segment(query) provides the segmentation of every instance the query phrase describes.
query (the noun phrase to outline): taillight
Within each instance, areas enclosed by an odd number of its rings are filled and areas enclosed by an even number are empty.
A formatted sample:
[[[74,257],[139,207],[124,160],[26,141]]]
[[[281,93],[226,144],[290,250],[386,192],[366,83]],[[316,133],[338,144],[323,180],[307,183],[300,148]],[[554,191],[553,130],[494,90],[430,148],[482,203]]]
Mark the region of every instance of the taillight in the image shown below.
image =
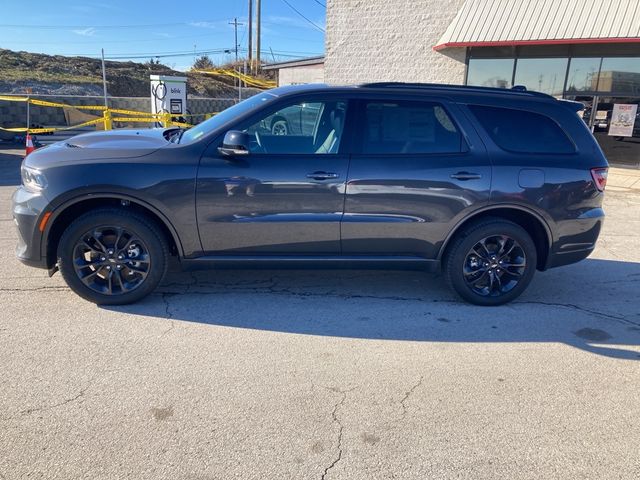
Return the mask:
[[[600,192],[604,191],[606,186],[608,173],[608,167],[600,167],[596,168],[591,168],[591,175],[596,187]]]

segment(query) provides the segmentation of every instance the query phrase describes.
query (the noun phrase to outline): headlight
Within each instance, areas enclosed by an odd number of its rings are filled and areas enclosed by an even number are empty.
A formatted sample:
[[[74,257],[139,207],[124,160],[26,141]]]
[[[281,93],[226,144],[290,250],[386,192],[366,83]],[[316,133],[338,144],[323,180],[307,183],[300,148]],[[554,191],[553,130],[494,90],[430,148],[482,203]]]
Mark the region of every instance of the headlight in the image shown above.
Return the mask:
[[[47,181],[45,175],[39,171],[30,167],[23,165],[22,164],[21,169],[22,184],[28,189],[35,190],[44,190],[47,186]]]

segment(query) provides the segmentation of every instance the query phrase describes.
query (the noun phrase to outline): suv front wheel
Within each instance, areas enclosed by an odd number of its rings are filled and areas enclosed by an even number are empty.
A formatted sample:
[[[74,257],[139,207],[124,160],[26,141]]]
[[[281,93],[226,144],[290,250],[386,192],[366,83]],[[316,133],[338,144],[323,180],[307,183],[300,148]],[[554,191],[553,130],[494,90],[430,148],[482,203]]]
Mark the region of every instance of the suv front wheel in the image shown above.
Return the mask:
[[[161,281],[166,273],[168,261],[168,248],[163,236],[155,224],[143,215],[130,211],[115,209],[98,209],[84,214],[71,223],[64,232],[58,245],[58,267],[68,286],[76,293],[85,299],[100,305],[122,305],[136,302],[151,293]]]
[[[515,299],[527,288],[535,272],[537,260],[536,248],[530,235],[517,224],[502,219],[488,219],[465,228],[455,238],[444,259],[444,276],[449,286],[463,299],[476,305],[495,306],[507,303]]]

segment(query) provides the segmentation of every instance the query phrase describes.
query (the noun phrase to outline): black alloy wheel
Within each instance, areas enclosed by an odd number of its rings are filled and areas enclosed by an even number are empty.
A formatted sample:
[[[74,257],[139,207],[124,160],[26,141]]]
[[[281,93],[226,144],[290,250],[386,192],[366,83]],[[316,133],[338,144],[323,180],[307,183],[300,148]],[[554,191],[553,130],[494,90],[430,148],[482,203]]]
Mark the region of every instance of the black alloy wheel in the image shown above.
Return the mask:
[[[154,290],[166,273],[169,255],[166,239],[156,224],[150,219],[139,213],[122,209],[99,209],[84,214],[69,225],[61,237],[58,248],[58,267],[69,287],[80,296],[92,302],[103,305],[121,305],[135,302],[146,296]]]
[[[93,229],[82,235],[76,243],[73,255],[73,264],[77,275],[87,287],[98,293],[109,295],[119,295],[136,289],[146,280],[151,266],[151,260],[146,245],[135,233],[131,232],[120,226],[106,226]]]
[[[526,270],[526,255],[523,249],[516,240],[506,235],[495,235],[481,239],[475,244],[468,253],[463,264],[463,275],[468,287],[477,294],[483,296],[499,296],[512,290],[518,284]]]
[[[476,305],[493,306],[505,304],[515,299],[527,288],[533,277],[537,264],[537,249],[531,237],[521,226],[509,221],[496,218],[489,218],[466,227],[455,236],[443,259],[443,269],[445,278],[450,287],[463,299]]]

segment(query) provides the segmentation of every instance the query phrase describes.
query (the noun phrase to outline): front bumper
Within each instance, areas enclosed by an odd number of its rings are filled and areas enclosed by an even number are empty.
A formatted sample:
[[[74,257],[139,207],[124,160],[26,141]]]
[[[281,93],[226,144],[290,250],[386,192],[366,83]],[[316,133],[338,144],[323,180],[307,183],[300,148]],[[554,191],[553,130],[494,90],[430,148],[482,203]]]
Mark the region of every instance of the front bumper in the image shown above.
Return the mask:
[[[42,245],[43,237],[42,233],[39,229],[41,219],[47,208],[48,202],[39,192],[33,192],[26,190],[22,185],[14,193],[12,197],[12,213],[18,232],[18,243],[16,249],[16,256],[20,261],[29,266],[40,268],[47,268],[47,263],[46,256],[42,256]]]

